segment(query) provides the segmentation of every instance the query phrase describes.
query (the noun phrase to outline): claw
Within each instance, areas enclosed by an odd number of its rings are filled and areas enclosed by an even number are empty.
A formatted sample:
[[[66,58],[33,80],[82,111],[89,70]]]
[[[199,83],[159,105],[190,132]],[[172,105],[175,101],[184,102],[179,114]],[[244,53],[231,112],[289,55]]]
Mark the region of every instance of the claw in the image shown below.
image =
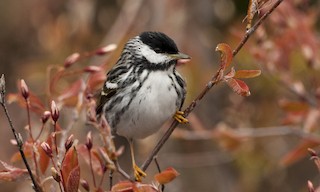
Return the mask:
[[[139,182],[141,182],[142,178],[142,177],[146,177],[148,175],[143,171],[135,164],[133,166],[135,180]]]
[[[183,111],[176,111],[176,112],[174,116],[175,119],[180,123],[185,124],[189,122],[188,119],[187,120],[184,116],[183,117],[184,113]]]

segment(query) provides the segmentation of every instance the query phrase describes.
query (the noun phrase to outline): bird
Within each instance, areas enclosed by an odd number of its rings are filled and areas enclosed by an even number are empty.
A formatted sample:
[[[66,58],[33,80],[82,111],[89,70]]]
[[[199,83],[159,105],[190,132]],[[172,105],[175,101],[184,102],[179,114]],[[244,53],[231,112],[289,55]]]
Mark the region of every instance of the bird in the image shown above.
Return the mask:
[[[146,177],[146,173],[139,168],[135,162],[133,146],[133,140],[145,138],[157,132],[166,121],[173,117],[180,123],[187,123],[188,121],[181,110],[183,104],[186,96],[186,83],[184,79],[176,70],[176,65],[187,63],[191,58],[186,54],[179,52],[176,43],[168,36],[161,32],[146,31],[132,38],[126,43],[118,60],[114,66],[109,71],[105,82],[103,85],[97,104],[96,111],[98,117],[104,115],[113,133],[127,138],[130,147],[132,164],[134,175],[136,181],[141,181],[142,177]]]

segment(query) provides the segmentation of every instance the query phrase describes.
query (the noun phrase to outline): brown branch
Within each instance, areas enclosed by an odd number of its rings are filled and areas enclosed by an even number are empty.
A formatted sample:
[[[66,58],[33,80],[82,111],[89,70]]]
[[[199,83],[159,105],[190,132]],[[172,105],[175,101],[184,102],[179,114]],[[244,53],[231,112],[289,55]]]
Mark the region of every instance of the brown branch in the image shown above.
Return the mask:
[[[147,169],[154,158],[158,153],[170,136],[179,123],[175,120],[174,120],[169,128],[162,137],[146,160],[140,168],[144,171]],[[278,0],[278,1],[274,3],[272,7],[257,21],[253,27],[248,30],[238,45],[233,51],[233,56],[236,56],[237,54],[241,49],[247,41],[249,38],[256,30],[261,24],[276,8],[283,0]],[[184,116],[187,117],[193,110],[201,100],[207,93],[212,87],[219,83],[221,79],[220,74],[220,70],[222,69],[219,69],[215,75],[213,77],[207,84],[203,90],[191,103],[184,111]]]
[[[236,56],[237,54],[243,46],[247,41],[249,38],[256,30],[268,16],[280,5],[283,0],[278,0],[278,1],[274,3],[272,7],[257,21],[253,27],[247,30],[245,35],[242,39],[241,41],[238,45],[233,51],[233,56]]]
[[[17,143],[17,145],[19,149],[20,154],[29,174],[32,181],[34,190],[37,192],[41,192],[42,190],[35,179],[31,169],[27,161],[25,154],[23,150],[23,142],[20,134],[16,132],[16,130],[13,125],[12,121],[7,108],[5,98],[5,79],[3,73],[0,79],[0,102],[5,114],[11,128],[11,130]]]

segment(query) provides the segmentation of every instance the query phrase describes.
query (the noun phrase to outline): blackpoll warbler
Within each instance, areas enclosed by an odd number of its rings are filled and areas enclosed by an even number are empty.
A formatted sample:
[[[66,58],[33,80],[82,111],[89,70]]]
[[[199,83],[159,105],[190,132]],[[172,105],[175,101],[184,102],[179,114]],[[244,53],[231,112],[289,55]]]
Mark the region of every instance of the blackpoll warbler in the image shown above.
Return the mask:
[[[112,129],[112,131],[127,138],[130,144],[133,168],[136,180],[140,181],[142,176],[147,176],[135,163],[133,149],[133,139],[139,139],[144,138],[154,133],[172,116],[181,123],[186,123],[187,121],[180,110],[185,99],[186,91],[186,85],[184,80],[176,70],[176,65],[180,63],[185,63],[191,58],[187,55],[179,52],[175,42],[165,34],[160,32],[143,32],[143,33],[129,40],[126,44],[118,61],[107,74],[107,79],[102,89],[96,110],[98,115],[104,115]]]

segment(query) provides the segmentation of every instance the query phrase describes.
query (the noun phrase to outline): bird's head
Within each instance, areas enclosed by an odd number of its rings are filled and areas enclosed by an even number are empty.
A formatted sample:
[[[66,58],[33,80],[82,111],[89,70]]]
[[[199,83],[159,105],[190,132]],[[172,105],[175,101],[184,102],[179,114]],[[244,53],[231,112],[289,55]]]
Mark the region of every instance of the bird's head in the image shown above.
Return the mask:
[[[183,53],[179,52],[178,48],[173,40],[165,34],[160,32],[143,32],[138,36],[132,39],[127,45],[127,49],[134,49],[133,53],[137,58],[141,58],[146,60],[151,65],[155,67],[166,68],[180,63],[184,63],[191,59],[189,56]]]

